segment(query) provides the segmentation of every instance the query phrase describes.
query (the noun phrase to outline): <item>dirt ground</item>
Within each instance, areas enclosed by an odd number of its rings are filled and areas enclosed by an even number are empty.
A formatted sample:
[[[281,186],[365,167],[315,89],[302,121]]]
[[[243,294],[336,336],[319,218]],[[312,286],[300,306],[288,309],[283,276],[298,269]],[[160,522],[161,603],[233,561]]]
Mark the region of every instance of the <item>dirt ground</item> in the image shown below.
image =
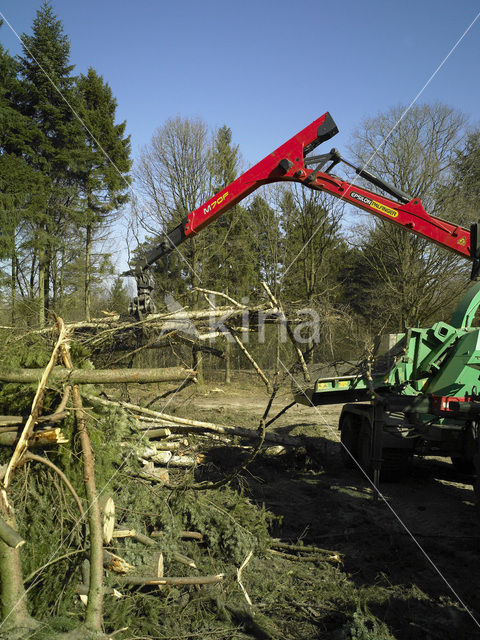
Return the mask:
[[[369,609],[386,624],[396,639],[427,638],[480,638],[478,593],[480,585],[478,518],[475,507],[471,476],[463,475],[454,469],[449,460],[434,458],[414,460],[408,477],[400,483],[382,483],[380,500],[374,500],[371,484],[358,471],[345,469],[341,462],[337,426],[341,405],[313,408],[296,405],[271,426],[278,434],[305,435],[314,438],[318,446],[316,456],[289,455],[271,460],[262,457],[254,461],[243,478],[243,487],[253,501],[263,505],[280,518],[273,533],[286,542],[310,544],[335,550],[345,555],[341,569],[358,590],[387,586],[388,597],[369,600]],[[258,383],[252,381],[226,386],[214,383],[175,398],[167,409],[220,424],[256,427],[267,403],[267,395]],[[292,400],[286,389],[276,399],[269,418]],[[363,635],[359,633],[350,637],[384,639],[383,635]],[[317,637],[329,637],[328,624]]]

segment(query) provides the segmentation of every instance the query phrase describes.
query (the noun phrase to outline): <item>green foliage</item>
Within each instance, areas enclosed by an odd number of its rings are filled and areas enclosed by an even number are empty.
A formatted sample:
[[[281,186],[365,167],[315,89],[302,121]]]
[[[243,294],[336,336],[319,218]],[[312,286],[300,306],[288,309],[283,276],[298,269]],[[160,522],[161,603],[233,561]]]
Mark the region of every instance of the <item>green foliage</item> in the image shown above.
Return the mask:
[[[0,355],[0,368],[38,368],[45,367],[50,359],[51,347],[45,339],[38,335],[32,334],[24,341],[10,338],[11,342],[4,342]],[[21,385],[12,383],[2,384],[0,390],[0,412],[7,415],[28,415],[36,391],[37,385]],[[53,400],[55,394],[48,394],[46,398],[45,406],[47,410]]]
[[[116,313],[124,314],[128,308],[129,296],[123,278],[116,277],[109,293],[108,304],[108,310]]]
[[[281,211],[281,223],[284,235],[283,240],[284,249],[282,275],[283,285],[288,299],[299,299],[311,302],[316,298],[324,297],[327,291],[331,290],[335,285],[342,252],[342,240],[340,234],[341,211],[327,204],[323,195],[316,192],[295,188],[284,192],[280,203]]]
[[[382,622],[377,619],[371,613],[358,610],[353,614],[351,622],[346,623],[338,636],[338,640],[396,640],[390,633],[387,626]]]
[[[10,263],[9,274],[0,284],[8,287],[13,323],[19,320],[19,299],[27,300],[37,313],[37,322],[43,325],[47,310],[54,307],[56,311],[83,306],[82,314],[89,316],[95,291],[95,275],[102,272],[104,260],[95,256],[94,245],[100,238],[98,231],[113,220],[126,199],[129,185],[130,143],[125,123],[115,123],[116,103],[109,85],[91,68],[77,79],[73,74],[74,66],[70,61],[70,42],[50,3],[44,2],[37,12],[30,34],[22,35],[22,55],[15,60],[0,47],[0,230],[0,259]],[[79,264],[79,244],[85,248],[80,277],[74,273]],[[76,114],[87,124],[88,134]]]

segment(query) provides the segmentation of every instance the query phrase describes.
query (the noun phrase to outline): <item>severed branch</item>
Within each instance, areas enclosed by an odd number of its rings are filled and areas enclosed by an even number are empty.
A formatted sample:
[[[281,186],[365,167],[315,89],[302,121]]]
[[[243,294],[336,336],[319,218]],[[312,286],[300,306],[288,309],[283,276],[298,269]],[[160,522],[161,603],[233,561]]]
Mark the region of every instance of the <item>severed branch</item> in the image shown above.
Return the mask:
[[[126,402],[122,401],[112,401],[104,398],[100,398],[87,393],[83,393],[84,397],[93,403],[98,403],[108,406],[120,406],[124,408],[150,417],[157,420],[151,424],[159,423],[168,424],[168,429],[163,430],[159,435],[168,435],[174,430],[181,432],[204,432],[204,431],[228,435],[243,437],[252,440],[257,440],[257,435],[254,430],[245,428],[220,425],[212,423],[188,419],[159,412]],[[281,444],[289,446],[302,446],[304,442],[303,438],[290,436],[282,436],[272,433],[265,433],[265,440],[277,444]],[[142,427],[147,431],[151,427]]]
[[[178,535],[182,538],[196,540],[202,543],[204,538],[202,533],[194,531],[180,531]],[[155,531],[155,530],[150,533],[151,538],[160,538],[164,535],[164,531]]]
[[[298,545],[286,543],[279,540],[273,540],[271,546],[279,549],[290,550],[288,551],[307,552],[320,554],[337,555],[344,555],[338,552],[322,548],[312,545]]]
[[[56,367],[52,366],[45,381],[41,369],[0,369],[0,382],[31,383],[40,382],[43,387],[43,393],[48,378],[57,383],[80,384],[94,384],[131,382],[144,383],[174,381],[180,381],[195,375],[195,371],[179,367],[173,367],[160,369],[156,368],[148,369],[109,369],[103,370],[73,369],[69,370],[63,367]]]
[[[255,370],[264,383],[267,389],[267,393],[272,393],[272,386],[270,382],[259,366],[238,337],[232,327],[227,326],[228,331],[233,338],[237,345],[247,358],[252,365]]]
[[[78,385],[74,384],[72,388],[72,396],[78,433],[81,445],[83,465],[84,484],[88,507],[88,518],[90,537],[90,556],[91,578],[88,593],[88,600],[85,621],[86,627],[94,631],[101,631],[103,614],[103,537],[101,517],[95,481],[94,458],[84,410]],[[60,347],[63,361],[66,368],[72,370],[73,366],[67,342],[62,341]],[[56,318],[60,334],[65,335],[65,327],[62,318]]]
[[[228,295],[224,293],[212,290],[210,290],[198,287],[194,287],[194,290],[198,291],[202,293],[221,297],[229,301],[236,307],[240,309],[247,309],[246,305],[240,303]]]
[[[212,584],[221,582],[224,578],[224,574],[216,574],[218,575],[179,577],[161,577],[161,578],[153,576],[119,576],[116,578],[118,582],[128,585],[146,586],[165,585],[191,585]]]
[[[13,470],[28,447],[28,441],[33,431],[34,426],[41,410],[47,383],[56,362],[58,353],[65,339],[66,332],[63,322],[58,327],[58,338],[53,350],[49,361],[41,376],[35,396],[31,407],[30,414],[20,436],[10,460],[3,480],[2,493],[3,499],[6,505],[8,505],[7,492],[10,483]]]
[[[17,549],[23,545],[25,541],[19,533],[13,528],[0,516],[0,539],[7,545],[11,548]]]
[[[237,570],[237,581],[240,587],[249,606],[252,606],[252,602],[241,580],[243,571],[252,557],[253,555],[253,548],[247,556],[240,567]]]

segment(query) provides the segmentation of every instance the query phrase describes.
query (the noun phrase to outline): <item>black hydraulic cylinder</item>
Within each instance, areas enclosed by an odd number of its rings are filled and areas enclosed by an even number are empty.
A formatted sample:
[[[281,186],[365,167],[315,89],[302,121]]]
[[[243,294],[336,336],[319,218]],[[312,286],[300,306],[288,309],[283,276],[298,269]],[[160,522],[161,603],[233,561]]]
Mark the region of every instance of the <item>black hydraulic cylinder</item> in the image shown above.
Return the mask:
[[[381,189],[398,199],[401,203],[406,203],[413,199],[412,197],[401,190],[375,176],[365,169],[354,167],[357,174],[376,186]]]

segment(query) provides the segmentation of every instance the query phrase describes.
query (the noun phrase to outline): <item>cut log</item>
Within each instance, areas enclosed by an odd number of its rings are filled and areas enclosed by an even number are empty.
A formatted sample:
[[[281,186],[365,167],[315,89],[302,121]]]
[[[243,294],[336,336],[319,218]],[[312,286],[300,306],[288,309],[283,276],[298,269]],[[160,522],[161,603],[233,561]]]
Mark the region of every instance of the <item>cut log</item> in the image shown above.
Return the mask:
[[[218,575],[179,577],[163,577],[161,578],[153,576],[120,576],[116,579],[123,584],[130,585],[144,586],[153,585],[181,585],[210,584],[222,582],[225,574],[216,574]]]
[[[273,457],[285,454],[286,450],[284,446],[280,445],[275,445],[277,446],[269,446],[265,447],[262,451],[263,454],[270,457]]]
[[[146,480],[164,485],[169,485],[170,479],[168,469],[164,468],[155,468],[152,462],[149,461],[145,466],[143,470],[138,473],[132,477],[137,477]]]
[[[159,369],[155,368],[147,369],[119,369],[101,370],[67,369],[63,367],[54,367],[50,375],[50,382],[74,384],[86,384],[135,383],[145,383],[171,381],[182,381],[195,375],[194,371],[178,367]],[[0,369],[0,382],[8,382],[29,384],[39,382],[42,378],[44,369]]]
[[[162,552],[161,551],[158,555],[157,559],[156,568],[156,574],[158,578],[163,578],[164,574],[164,557]],[[160,591],[164,588],[163,585],[158,585],[158,590]]]
[[[98,403],[107,406],[121,406],[126,409],[157,419],[159,423],[166,422],[170,424],[169,428],[171,432],[175,431],[179,433],[193,433],[197,431],[201,432],[205,431],[243,437],[252,440],[258,440],[258,435],[257,431],[245,428],[220,425],[212,423],[188,419],[159,412],[126,402],[120,401],[116,402],[84,393],[83,396],[93,403]],[[266,432],[264,441],[291,446],[302,446],[304,443],[303,439],[290,436],[282,436]],[[151,429],[148,422],[148,426],[138,424],[139,428]]]
[[[182,538],[198,540],[198,541],[203,542],[203,534],[199,532],[193,531],[180,531],[179,534]],[[159,538],[164,535],[164,531],[152,531],[149,535],[153,538]]]
[[[157,451],[176,451],[183,448],[188,447],[189,443],[188,439],[184,438],[183,439],[174,441],[161,442],[152,442],[152,446],[153,445]]]
[[[105,548],[103,551],[103,563],[104,567],[116,573],[124,574],[136,568],[134,566],[126,562],[123,558],[108,551]]]
[[[152,424],[151,423],[143,427],[138,427],[144,429],[145,429],[145,437],[153,439],[154,438],[167,438],[173,434],[169,429],[165,427],[161,427],[153,429],[151,428]]]
[[[45,446],[57,444],[63,444],[68,442],[68,439],[64,437],[62,430],[59,428],[50,429],[34,432],[28,443],[32,447]],[[19,437],[16,432],[6,432],[4,433],[0,433],[0,446],[15,446],[19,439]]]
[[[120,538],[133,537],[136,533],[135,529],[119,529],[113,531],[112,538]]]
[[[162,578],[164,575],[164,557],[162,552],[158,553],[156,569],[157,577]]]
[[[140,460],[150,460],[155,463],[162,465],[168,464],[172,458],[172,452],[167,450],[165,451],[157,451],[157,449],[153,447],[145,447],[136,454]]]
[[[186,565],[192,568],[197,569],[197,568],[196,564],[194,560],[177,552],[173,552],[172,555],[173,560]]]
[[[103,537],[104,544],[108,544],[111,542],[115,525],[115,504],[112,496],[102,495],[99,499],[99,504],[102,517]]]
[[[200,464],[205,460],[205,456],[203,454],[199,454],[195,456],[186,456],[172,455],[168,463],[168,467],[186,468],[190,468],[196,465]]]
[[[11,548],[17,549],[23,545],[25,541],[16,530],[11,527],[4,519],[0,517],[0,539],[7,545]]]
[[[0,433],[14,431],[19,427],[25,425],[27,418],[20,416],[0,416]],[[34,423],[38,425],[41,424],[43,425],[60,421],[69,415],[69,411],[62,411],[46,416],[38,417]]]

